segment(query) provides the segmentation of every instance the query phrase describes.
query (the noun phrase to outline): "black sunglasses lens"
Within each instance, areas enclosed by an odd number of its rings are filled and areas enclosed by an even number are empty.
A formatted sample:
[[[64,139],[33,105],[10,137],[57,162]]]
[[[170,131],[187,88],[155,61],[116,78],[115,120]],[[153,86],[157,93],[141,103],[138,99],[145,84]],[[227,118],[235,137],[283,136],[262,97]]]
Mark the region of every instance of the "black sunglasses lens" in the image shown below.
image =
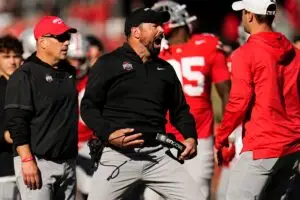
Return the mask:
[[[56,36],[56,39],[60,42],[64,42],[68,40],[70,40],[71,36],[70,34],[64,34]]]

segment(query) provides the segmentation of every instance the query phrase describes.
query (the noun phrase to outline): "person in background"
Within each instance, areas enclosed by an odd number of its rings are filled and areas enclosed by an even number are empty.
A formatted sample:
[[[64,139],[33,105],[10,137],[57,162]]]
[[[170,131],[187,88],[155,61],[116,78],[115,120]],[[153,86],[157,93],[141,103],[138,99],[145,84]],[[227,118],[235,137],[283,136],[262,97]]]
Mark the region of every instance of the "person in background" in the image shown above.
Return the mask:
[[[219,200],[225,200],[227,192],[230,174],[230,171],[232,167],[237,161],[239,159],[240,153],[242,149],[242,137],[243,127],[244,126],[240,125],[233,132],[229,137],[229,147],[227,148],[223,148],[222,151],[222,155],[223,159],[221,167],[220,175],[217,188],[216,195],[216,199]],[[246,32],[245,31],[241,24],[238,28],[239,37],[238,38],[238,42],[240,46],[244,45],[248,39],[250,35]],[[227,58],[227,64],[229,72],[231,72],[231,57],[230,59],[231,53]]]
[[[89,44],[86,38],[80,33],[75,33],[77,34],[72,34],[70,41],[69,48],[68,46],[67,58],[68,62],[76,69],[76,77],[78,80],[86,76],[88,73],[90,66],[89,59],[88,61],[87,54]]]
[[[99,57],[104,54],[105,50],[103,43],[95,36],[91,35],[87,35],[86,38],[89,44],[87,54],[87,58],[90,64],[90,66],[93,66],[96,62]]]
[[[300,49],[300,35],[298,36],[296,36],[293,41],[294,44],[296,48]]]
[[[22,43],[24,51],[23,55],[23,59],[27,59],[30,56],[36,51],[36,41],[34,37],[34,35],[33,28],[27,28],[21,33],[19,38]]]
[[[0,164],[0,200],[20,200],[20,196],[19,192],[17,188],[13,162],[12,140],[9,133],[4,126],[4,106],[6,90],[7,86],[7,82],[15,70],[20,67],[22,60],[22,56],[23,52],[22,43],[16,38],[8,35],[0,37]]]
[[[90,66],[87,57],[88,46],[88,42],[86,38],[80,33],[75,33],[77,34],[72,34],[69,46],[67,55],[67,59],[72,66],[76,68],[76,86],[78,94],[79,117],[78,122],[78,153],[76,165],[77,187],[77,197],[86,200],[91,187],[91,180],[93,172],[92,163],[91,158],[89,154],[89,149],[87,144],[89,139],[93,137],[92,130],[88,128],[82,119],[80,113],[80,106],[82,98],[83,98],[88,80],[88,74]]]

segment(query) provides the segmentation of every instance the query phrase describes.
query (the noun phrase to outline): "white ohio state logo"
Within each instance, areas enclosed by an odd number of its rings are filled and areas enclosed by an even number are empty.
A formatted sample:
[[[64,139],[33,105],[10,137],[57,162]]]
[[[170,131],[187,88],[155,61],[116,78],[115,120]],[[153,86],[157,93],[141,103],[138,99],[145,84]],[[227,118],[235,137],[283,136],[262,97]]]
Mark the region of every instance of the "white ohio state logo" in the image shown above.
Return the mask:
[[[122,65],[124,70],[127,71],[131,71],[133,68],[132,64],[126,61],[125,62],[124,61]]]
[[[58,18],[57,18],[52,21],[54,25],[55,24],[62,24],[63,23],[62,19]]]

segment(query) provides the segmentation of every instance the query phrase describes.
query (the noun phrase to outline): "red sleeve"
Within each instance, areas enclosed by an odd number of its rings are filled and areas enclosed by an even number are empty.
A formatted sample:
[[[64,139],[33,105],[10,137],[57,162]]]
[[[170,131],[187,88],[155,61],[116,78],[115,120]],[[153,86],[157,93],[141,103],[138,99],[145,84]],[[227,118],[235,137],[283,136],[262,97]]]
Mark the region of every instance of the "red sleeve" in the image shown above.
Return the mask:
[[[252,75],[250,67],[251,67],[246,60],[248,57],[242,55],[243,52],[239,49],[232,57],[232,72],[231,89],[228,104],[226,105],[226,109],[223,118],[222,122],[219,128],[216,136],[215,147],[218,149],[220,149],[228,144],[228,136],[232,133],[235,128],[243,122],[245,114],[247,110],[248,106],[253,94],[252,79]]]
[[[230,80],[230,74],[228,70],[226,59],[226,58],[223,52],[217,50],[212,60],[211,70],[212,74],[212,80],[214,83],[218,83],[223,81]]]

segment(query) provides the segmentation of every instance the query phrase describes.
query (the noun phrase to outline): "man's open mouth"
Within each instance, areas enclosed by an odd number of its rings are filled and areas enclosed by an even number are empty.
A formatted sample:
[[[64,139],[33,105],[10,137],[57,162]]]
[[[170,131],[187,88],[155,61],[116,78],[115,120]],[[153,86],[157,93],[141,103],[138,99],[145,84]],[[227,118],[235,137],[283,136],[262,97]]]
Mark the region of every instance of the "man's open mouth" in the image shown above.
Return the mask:
[[[156,48],[160,48],[162,39],[163,39],[163,35],[160,35],[154,39],[154,47]]]

